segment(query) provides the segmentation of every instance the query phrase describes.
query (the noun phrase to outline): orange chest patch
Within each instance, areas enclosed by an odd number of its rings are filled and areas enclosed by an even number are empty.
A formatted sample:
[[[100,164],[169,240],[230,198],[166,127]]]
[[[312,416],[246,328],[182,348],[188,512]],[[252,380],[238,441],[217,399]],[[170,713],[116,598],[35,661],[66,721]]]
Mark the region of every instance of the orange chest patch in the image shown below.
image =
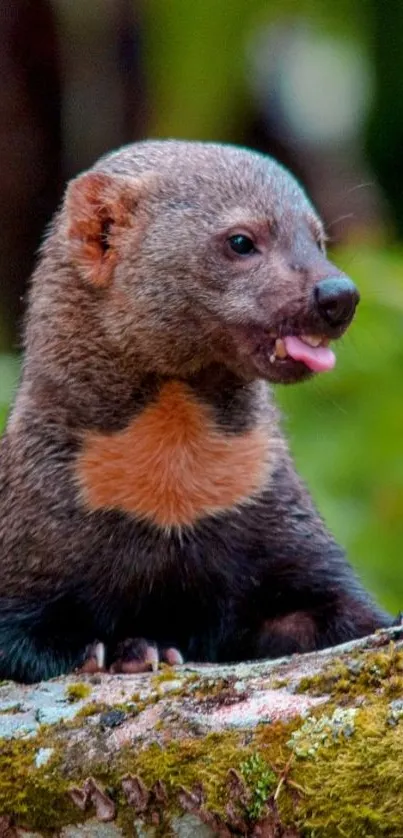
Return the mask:
[[[171,382],[164,386],[157,401],[151,404],[122,431],[111,433],[88,432],[76,464],[76,473],[84,502],[91,510],[108,509],[120,510],[151,521],[162,527],[181,527],[194,524],[200,518],[227,510],[252,499],[266,484],[270,468],[270,440],[267,428],[262,426],[239,435],[228,435],[217,427],[209,406],[198,402],[188,387],[178,382]]]

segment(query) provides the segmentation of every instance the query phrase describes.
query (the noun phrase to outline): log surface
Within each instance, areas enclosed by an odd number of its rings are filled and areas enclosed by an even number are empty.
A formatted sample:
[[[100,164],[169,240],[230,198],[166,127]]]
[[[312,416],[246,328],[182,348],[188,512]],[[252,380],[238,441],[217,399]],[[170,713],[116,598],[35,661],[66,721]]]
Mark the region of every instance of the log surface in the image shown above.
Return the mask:
[[[297,838],[301,836],[403,836],[401,762],[403,754],[403,627],[398,627],[333,649],[271,661],[226,665],[188,665],[140,675],[71,676],[29,686],[4,681],[0,686],[0,838],[38,838],[46,835],[97,838],[131,835],[148,838],[167,835],[201,838],[237,835],[271,838]]]

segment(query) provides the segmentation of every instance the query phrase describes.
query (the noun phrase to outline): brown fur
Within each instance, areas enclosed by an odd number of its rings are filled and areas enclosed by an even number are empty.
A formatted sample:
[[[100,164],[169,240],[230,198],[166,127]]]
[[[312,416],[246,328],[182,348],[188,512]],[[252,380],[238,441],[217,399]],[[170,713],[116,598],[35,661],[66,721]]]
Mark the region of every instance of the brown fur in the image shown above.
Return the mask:
[[[122,431],[113,434],[87,433],[77,461],[77,476],[85,504],[91,509],[117,509],[151,521],[160,526],[169,528],[193,525],[200,518],[230,509],[251,500],[266,485],[269,476],[270,442],[269,430],[264,425],[232,437],[225,434],[216,424],[210,407],[197,401],[186,386],[178,382],[171,382],[163,386],[156,401],[152,403]]]
[[[315,621],[312,615],[301,610],[266,622],[262,629],[262,640],[264,643],[264,637],[277,636],[282,643],[291,637],[298,637],[299,651],[306,651],[313,648],[315,644],[316,628]]]

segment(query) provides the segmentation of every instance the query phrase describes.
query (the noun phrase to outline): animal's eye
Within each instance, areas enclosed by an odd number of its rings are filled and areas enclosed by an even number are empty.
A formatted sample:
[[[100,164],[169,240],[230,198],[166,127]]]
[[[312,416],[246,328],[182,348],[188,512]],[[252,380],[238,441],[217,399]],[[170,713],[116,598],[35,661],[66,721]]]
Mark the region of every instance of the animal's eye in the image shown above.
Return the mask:
[[[254,243],[248,236],[242,234],[238,234],[231,236],[228,240],[229,245],[232,251],[238,255],[243,256],[247,256],[257,251],[256,250]]]

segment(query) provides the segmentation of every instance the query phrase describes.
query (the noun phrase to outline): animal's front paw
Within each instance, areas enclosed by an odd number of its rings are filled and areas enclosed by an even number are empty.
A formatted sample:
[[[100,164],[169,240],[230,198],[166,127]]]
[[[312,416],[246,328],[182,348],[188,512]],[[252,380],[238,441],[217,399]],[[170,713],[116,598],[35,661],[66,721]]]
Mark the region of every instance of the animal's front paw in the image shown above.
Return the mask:
[[[81,674],[93,674],[106,671],[106,648],[104,643],[95,640],[93,643],[89,644],[86,648],[81,665],[76,669],[76,673]]]
[[[167,647],[159,646],[143,638],[129,638],[118,644],[113,655],[113,661],[110,666],[109,671],[113,673],[126,673],[128,674],[149,671],[147,670],[157,671],[159,663],[162,662],[172,665],[181,664],[184,662],[181,652],[173,647]]]
[[[132,674],[151,670],[157,672],[160,661],[173,666],[184,662],[183,657],[179,650],[170,646],[160,646],[143,638],[129,638],[117,644],[113,651],[107,649],[103,643],[96,641],[87,647],[83,662],[77,671],[84,674],[92,674],[102,672]]]

